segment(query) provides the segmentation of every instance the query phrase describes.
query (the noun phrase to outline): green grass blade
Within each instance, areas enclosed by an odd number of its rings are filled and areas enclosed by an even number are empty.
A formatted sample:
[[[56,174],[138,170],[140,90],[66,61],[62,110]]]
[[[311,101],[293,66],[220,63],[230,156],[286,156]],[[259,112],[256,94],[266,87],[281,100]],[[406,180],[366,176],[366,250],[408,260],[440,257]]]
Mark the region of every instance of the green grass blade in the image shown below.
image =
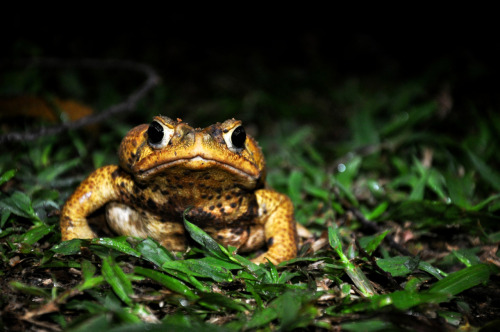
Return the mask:
[[[233,277],[230,271],[220,264],[216,264],[212,261],[208,261],[205,259],[190,259],[182,261],[173,261],[164,263],[162,267],[164,269],[171,269],[182,272],[189,276],[208,278],[212,279],[218,282],[228,282],[233,280]]]
[[[138,274],[149,278],[156,281],[164,286],[170,290],[182,295],[186,296],[188,299],[193,300],[199,298],[189,287],[182,282],[174,278],[157,271],[137,266],[134,268],[134,272]]]
[[[185,211],[184,216],[184,224],[188,232],[192,238],[210,252],[214,256],[222,258],[227,257],[227,251],[205,232],[200,228],[187,220],[186,217],[186,213],[189,211]]]
[[[368,297],[372,296],[376,293],[375,290],[364,273],[363,273],[361,269],[350,262],[343,252],[341,242],[339,236],[339,229],[331,227],[328,230],[328,234],[329,242],[332,248],[336,251],[345,267],[344,268],[347,275],[348,275],[364,296]]]
[[[81,248],[82,244],[82,240],[80,239],[73,239],[71,240],[62,242],[53,246],[50,250],[56,253],[63,255],[72,255],[80,253]]]
[[[9,170],[4,172],[0,177],[0,186],[2,185],[13,177],[14,177],[17,171],[16,169],[11,169]]]
[[[132,248],[131,244],[127,242],[127,236],[120,236],[122,237],[110,238],[96,238],[91,240],[91,244],[98,245],[118,251],[132,256],[138,257],[142,256],[140,252]]]
[[[446,277],[435,283],[428,291],[436,293],[436,292],[449,294],[454,296],[460,293],[465,290],[475,286],[481,283],[488,281],[490,274],[490,270],[487,264],[478,264],[463,269],[459,271],[450,274]]]
[[[136,250],[141,254],[143,258],[151,262],[160,267],[166,262],[174,260],[173,256],[167,249],[162,246],[156,241],[151,238],[147,238],[142,241],[136,246]]]
[[[132,285],[130,281],[127,276],[114,260],[111,255],[103,258],[102,263],[102,267],[101,271],[104,278],[110,285],[117,296],[124,302],[128,305],[132,305],[132,300],[130,297],[133,293]]]

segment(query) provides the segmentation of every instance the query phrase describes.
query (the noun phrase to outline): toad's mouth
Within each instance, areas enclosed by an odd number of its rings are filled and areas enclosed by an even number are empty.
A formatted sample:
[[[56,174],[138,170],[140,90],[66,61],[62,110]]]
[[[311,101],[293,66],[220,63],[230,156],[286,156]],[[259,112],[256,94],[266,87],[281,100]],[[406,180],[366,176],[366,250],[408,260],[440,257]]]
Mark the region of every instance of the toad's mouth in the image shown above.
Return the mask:
[[[256,167],[252,165],[250,166],[239,168],[225,162],[218,160],[205,158],[201,156],[197,156],[190,158],[180,158],[173,160],[155,164],[151,167],[147,168],[141,168],[141,165],[136,165],[135,170],[136,177],[142,180],[145,180],[174,167],[182,167],[188,170],[200,171],[210,169],[210,168],[222,170],[239,178],[243,179],[250,184],[255,184],[260,179],[260,173]]]

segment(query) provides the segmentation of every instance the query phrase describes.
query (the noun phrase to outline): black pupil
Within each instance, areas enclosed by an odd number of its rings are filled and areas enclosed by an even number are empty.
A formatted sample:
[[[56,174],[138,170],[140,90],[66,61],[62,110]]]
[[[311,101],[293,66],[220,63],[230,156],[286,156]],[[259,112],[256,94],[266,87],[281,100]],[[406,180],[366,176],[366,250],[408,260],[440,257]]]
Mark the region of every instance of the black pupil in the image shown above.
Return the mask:
[[[148,138],[150,143],[156,144],[162,141],[163,137],[163,127],[158,122],[154,121],[150,124],[150,125],[148,129]]]
[[[238,126],[233,132],[231,136],[231,140],[234,147],[239,148],[243,148],[246,138],[246,133],[243,127],[242,126]]]

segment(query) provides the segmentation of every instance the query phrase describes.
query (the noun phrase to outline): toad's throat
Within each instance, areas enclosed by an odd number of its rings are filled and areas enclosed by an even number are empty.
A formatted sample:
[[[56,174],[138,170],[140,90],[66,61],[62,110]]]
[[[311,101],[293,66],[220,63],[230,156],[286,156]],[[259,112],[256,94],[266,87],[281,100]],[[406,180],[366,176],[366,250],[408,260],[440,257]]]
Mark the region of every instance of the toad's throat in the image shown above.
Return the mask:
[[[147,179],[165,171],[176,166],[181,166],[184,168],[191,170],[203,170],[213,168],[224,170],[229,173],[246,180],[248,184],[255,183],[259,180],[259,171],[251,169],[244,170],[220,161],[201,157],[202,156],[197,156],[190,158],[182,158],[155,164],[151,167],[146,169],[141,169],[140,165],[136,165],[136,176],[140,179]]]

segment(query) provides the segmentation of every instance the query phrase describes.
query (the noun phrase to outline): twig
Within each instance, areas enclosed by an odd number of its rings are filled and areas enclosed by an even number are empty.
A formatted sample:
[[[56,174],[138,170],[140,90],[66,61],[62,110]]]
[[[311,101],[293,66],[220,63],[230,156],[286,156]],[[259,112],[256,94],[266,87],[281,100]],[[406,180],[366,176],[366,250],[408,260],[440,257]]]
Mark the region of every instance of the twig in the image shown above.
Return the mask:
[[[154,69],[145,64],[122,60],[99,60],[95,59],[65,60],[53,58],[46,58],[42,59],[13,61],[4,61],[0,63],[0,66],[33,66],[56,67],[64,68],[69,67],[78,67],[116,69],[121,69],[133,71],[143,74],[147,77],[146,80],[140,88],[132,92],[125,101],[111,106],[101,111],[72,122],[63,123],[59,125],[48,127],[43,127],[38,130],[33,130],[22,132],[14,132],[5,134],[0,136],[0,144],[7,142],[29,141],[37,139],[43,136],[54,135],[70,129],[74,129],[99,122],[115,114],[133,110],[140,99],[141,99],[155,86],[159,83],[160,78]]]

